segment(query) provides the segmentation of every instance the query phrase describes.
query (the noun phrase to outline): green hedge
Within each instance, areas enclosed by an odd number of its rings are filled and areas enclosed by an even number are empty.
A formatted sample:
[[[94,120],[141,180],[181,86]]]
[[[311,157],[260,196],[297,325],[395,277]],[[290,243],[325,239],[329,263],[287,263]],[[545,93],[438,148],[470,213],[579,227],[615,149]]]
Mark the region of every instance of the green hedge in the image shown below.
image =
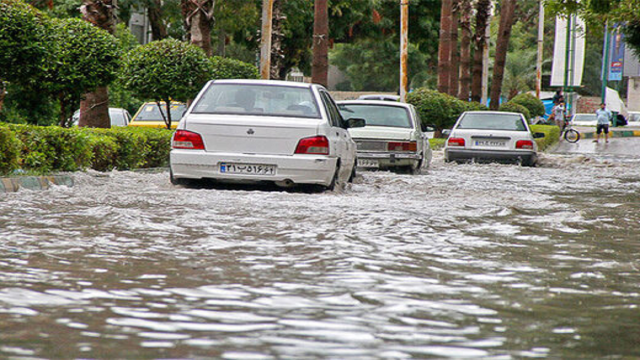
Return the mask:
[[[533,133],[538,132],[544,133],[546,137],[536,139],[537,144],[540,151],[547,149],[550,146],[554,144],[558,141],[560,134],[560,130],[557,126],[553,125],[530,125],[530,128]]]
[[[528,110],[531,117],[544,116],[545,114],[545,109],[544,105],[542,101],[536,97],[527,93],[523,93],[516,96],[509,101],[523,106]]]
[[[427,124],[434,125],[438,131],[452,127],[459,116],[466,111],[472,111],[487,110],[487,108],[479,103],[463,101],[447,94],[425,88],[419,88],[407,95],[407,103],[414,105],[423,123]]]
[[[499,110],[500,111],[509,112],[520,113],[528,120],[532,117],[528,109],[524,106],[514,102],[509,101],[500,105]]]
[[[153,167],[162,167],[168,165],[172,131],[161,129],[128,128],[124,127],[108,129],[46,127],[10,124],[0,127],[0,173],[7,174],[18,168],[36,173],[47,173],[59,171],[76,171],[90,168],[100,171],[109,171],[115,169],[124,170]]]

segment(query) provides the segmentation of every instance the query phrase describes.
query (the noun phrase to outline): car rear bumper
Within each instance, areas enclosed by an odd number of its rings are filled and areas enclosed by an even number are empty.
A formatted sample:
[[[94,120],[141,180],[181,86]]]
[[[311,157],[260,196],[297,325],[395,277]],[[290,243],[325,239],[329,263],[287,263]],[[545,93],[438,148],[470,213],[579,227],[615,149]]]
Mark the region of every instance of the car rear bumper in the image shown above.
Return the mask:
[[[228,153],[209,153],[205,151],[173,149],[170,154],[170,166],[175,179],[210,179],[236,181],[257,181],[282,182],[289,181],[300,184],[317,184],[327,186],[331,183],[334,175],[337,158],[319,155],[263,155]],[[222,173],[220,168],[221,163],[264,165],[276,165],[275,175],[238,174]]]
[[[483,162],[499,162],[514,163],[518,162],[527,163],[535,163],[537,156],[536,152],[532,151],[506,151],[484,150],[456,149],[446,148],[444,152],[446,162],[447,161],[471,161],[471,160]]]
[[[417,166],[422,158],[422,154],[410,153],[400,153],[378,152],[357,152],[357,156],[359,160],[374,160],[380,167],[384,168],[402,166]]]

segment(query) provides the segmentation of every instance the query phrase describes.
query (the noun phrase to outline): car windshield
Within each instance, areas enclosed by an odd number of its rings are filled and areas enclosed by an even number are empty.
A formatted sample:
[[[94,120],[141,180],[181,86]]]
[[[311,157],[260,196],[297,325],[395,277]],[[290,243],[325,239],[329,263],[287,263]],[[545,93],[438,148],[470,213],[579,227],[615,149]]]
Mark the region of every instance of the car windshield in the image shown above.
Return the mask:
[[[320,113],[311,89],[304,87],[273,85],[241,84],[217,84],[213,83],[206,91],[194,107],[192,113],[215,114],[233,114],[246,115],[320,118]]]
[[[526,131],[527,129],[520,115],[508,114],[484,113],[466,113],[460,121],[457,127],[459,129],[469,129],[492,130]]]
[[[150,103],[144,105],[137,115],[134,121],[164,121],[164,119],[160,112],[158,105],[154,103]],[[171,104],[170,107],[171,117],[172,121],[177,121],[181,119],[183,114],[186,109],[186,104]],[[161,103],[162,113],[166,115],[166,110],[165,104]]]
[[[110,109],[109,108],[109,113],[111,124],[111,126],[126,126],[126,120],[124,112],[122,110]]]
[[[591,121],[596,122],[597,120],[597,119],[595,114],[576,114],[574,117],[573,121]]]
[[[412,128],[412,124],[410,119],[408,110],[404,107],[366,104],[340,104],[339,107],[342,117],[346,119],[353,118],[364,118],[367,126],[380,126],[389,127]]]

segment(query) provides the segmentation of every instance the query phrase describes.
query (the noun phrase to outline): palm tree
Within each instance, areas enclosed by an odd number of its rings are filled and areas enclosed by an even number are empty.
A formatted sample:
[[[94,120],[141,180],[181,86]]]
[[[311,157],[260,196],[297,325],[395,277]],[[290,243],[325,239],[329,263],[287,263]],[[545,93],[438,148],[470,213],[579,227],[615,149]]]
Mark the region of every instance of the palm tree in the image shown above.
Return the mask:
[[[451,55],[450,57],[451,63],[449,78],[449,94],[453,96],[457,96],[459,88],[459,75],[460,53],[458,47],[458,29],[460,21],[460,5],[461,0],[454,0],[452,5],[450,33],[450,39],[451,43],[450,47]]]
[[[312,80],[315,83],[327,86],[328,82],[328,46],[329,40],[328,7],[327,0],[315,0],[314,18],[313,41]]]
[[[439,92],[445,93],[449,94],[450,84],[451,60],[451,34],[450,30],[452,25],[452,10],[453,0],[442,0],[441,10],[440,25],[439,50],[438,53],[438,83],[437,87]]]
[[[490,109],[495,110],[499,109],[502,86],[502,82],[504,75],[504,71],[508,46],[512,28],[515,18],[516,0],[503,0],[500,15],[500,23],[496,46],[494,61],[493,76],[490,97],[491,95]]]
[[[470,73],[470,58],[471,54],[470,50],[471,40],[471,17],[472,7],[471,0],[462,0],[460,6],[460,25],[461,31],[459,72],[460,76],[459,83],[459,90],[457,96],[460,100],[468,101],[470,93],[471,76]]]
[[[182,13],[186,27],[188,37],[191,43],[203,49],[208,56],[213,56],[213,49],[211,43],[211,33],[214,23],[214,18],[215,0],[181,0],[181,5]]]
[[[536,70],[537,51],[534,49],[522,49],[511,52],[507,55],[507,59],[504,71],[504,79],[502,85],[503,90],[508,94],[508,99],[510,100],[519,93],[531,90],[535,88],[536,75],[535,68]]]
[[[476,28],[473,40],[474,46],[474,50],[472,68],[471,95],[471,99],[478,102],[481,100],[482,94],[483,53],[483,49],[487,46],[485,38],[486,30],[489,25],[491,6],[491,0],[479,0],[476,4]]]

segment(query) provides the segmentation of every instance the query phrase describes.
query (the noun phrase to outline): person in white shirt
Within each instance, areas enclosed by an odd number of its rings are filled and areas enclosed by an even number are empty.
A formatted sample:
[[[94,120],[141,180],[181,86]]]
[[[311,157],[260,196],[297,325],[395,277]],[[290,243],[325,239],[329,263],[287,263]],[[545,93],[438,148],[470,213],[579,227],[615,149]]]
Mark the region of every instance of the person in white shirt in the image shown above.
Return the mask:
[[[564,117],[565,111],[564,102],[561,101],[561,102],[556,105],[553,109],[555,124],[559,127],[561,131],[564,127]]]
[[[596,138],[594,142],[598,143],[600,138],[600,134],[604,131],[604,138],[606,143],[608,143],[609,126],[610,120],[612,117],[612,113],[606,107],[605,103],[602,103],[600,109],[596,109],[597,125],[596,134]]]

